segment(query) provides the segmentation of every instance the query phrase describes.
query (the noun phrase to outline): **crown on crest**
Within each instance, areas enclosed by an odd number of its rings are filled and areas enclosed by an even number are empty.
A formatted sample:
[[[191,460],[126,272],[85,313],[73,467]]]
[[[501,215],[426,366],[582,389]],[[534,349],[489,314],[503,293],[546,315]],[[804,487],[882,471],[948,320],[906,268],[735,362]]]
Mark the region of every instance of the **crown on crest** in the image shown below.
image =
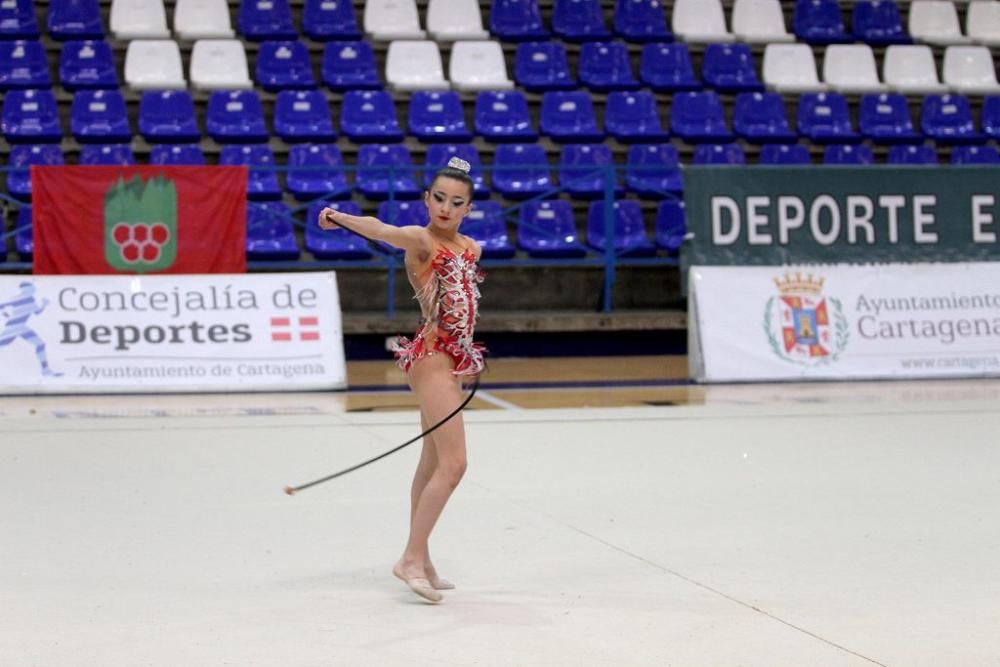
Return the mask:
[[[470,163],[465,160],[458,157],[452,157],[447,164],[447,167],[453,168],[457,169],[466,173],[470,173],[471,167]]]
[[[824,281],[824,278],[814,278],[810,272],[804,279],[801,273],[797,273],[793,275],[786,273],[783,278],[775,278],[774,283],[781,294],[797,294],[808,293],[817,294],[821,293]]]

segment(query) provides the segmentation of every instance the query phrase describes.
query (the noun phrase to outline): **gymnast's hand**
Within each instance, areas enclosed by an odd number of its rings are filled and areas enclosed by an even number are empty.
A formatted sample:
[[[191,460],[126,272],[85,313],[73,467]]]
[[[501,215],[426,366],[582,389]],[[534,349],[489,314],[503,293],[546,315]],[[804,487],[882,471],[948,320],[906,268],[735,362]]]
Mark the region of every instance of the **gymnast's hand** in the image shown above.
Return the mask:
[[[340,212],[332,208],[326,207],[320,213],[318,223],[321,229],[328,230],[337,228],[341,225],[336,224],[335,219],[336,215]]]

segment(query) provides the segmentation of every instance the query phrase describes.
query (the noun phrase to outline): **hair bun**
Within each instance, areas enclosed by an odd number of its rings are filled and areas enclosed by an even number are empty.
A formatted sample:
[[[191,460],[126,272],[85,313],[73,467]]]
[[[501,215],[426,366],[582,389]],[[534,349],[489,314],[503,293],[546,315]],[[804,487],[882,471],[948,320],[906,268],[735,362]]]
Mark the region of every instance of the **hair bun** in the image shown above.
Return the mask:
[[[471,170],[471,166],[470,163],[458,157],[453,157],[447,162],[447,167],[454,168],[464,172],[468,174]]]

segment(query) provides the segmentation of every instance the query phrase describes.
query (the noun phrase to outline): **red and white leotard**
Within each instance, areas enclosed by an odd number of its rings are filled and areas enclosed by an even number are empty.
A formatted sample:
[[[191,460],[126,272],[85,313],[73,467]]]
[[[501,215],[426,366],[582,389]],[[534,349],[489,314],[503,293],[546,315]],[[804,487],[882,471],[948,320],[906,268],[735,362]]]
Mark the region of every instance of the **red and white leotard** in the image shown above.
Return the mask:
[[[479,284],[484,277],[471,250],[467,248],[459,254],[444,246],[439,246],[426,268],[418,274],[409,278],[415,289],[415,297],[421,306],[422,322],[412,340],[401,336],[393,347],[398,365],[406,372],[421,358],[440,352],[450,355],[454,362],[453,375],[478,375],[484,368],[484,346],[473,341],[474,327],[478,316]]]

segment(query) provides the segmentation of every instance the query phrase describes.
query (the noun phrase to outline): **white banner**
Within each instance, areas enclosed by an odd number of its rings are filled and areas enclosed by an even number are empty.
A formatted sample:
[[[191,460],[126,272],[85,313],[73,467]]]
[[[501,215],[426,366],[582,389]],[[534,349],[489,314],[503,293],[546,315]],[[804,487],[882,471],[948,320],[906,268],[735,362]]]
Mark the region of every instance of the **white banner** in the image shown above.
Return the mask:
[[[1000,263],[967,264],[901,264],[873,266],[789,267],[691,267],[689,286],[689,371],[694,380],[710,382],[822,379],[965,377],[1000,376]]]
[[[0,393],[116,393],[135,392],[276,391],[344,388],[346,381],[340,307],[335,273],[115,276],[0,276]]]

